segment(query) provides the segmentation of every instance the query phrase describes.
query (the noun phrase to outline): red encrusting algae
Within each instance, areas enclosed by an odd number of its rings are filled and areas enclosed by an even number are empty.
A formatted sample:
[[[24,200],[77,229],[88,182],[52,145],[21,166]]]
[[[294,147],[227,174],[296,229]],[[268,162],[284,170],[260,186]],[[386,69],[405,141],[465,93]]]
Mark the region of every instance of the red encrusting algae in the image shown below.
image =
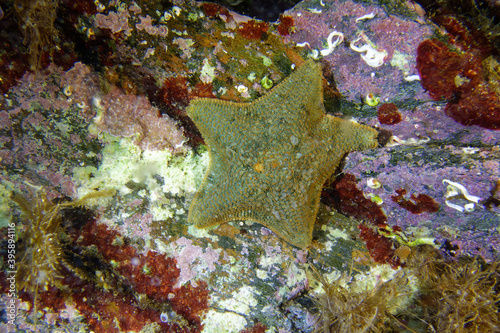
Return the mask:
[[[65,309],[68,304],[74,304],[75,308],[86,318],[86,322],[94,332],[140,332],[147,324],[155,323],[160,326],[162,332],[200,332],[203,327],[201,316],[208,308],[209,292],[205,281],[196,281],[196,288],[191,284],[184,285],[179,288],[174,287],[181,272],[176,265],[176,260],[152,251],[143,254],[129,244],[129,240],[102,224],[97,224],[95,220],[90,220],[82,229],[69,228],[68,235],[72,241],[64,246],[64,254],[65,260],[59,272],[62,277],[60,286],[52,286],[37,295],[37,305],[39,309],[48,309],[57,313]],[[34,296],[22,290],[20,296],[24,301],[34,302]],[[171,313],[168,322],[162,321],[162,313],[165,309],[176,316],[173,320]]]
[[[113,261],[116,271],[130,283],[132,289],[139,294],[144,294],[159,303],[169,302],[173,310],[187,320],[191,327],[201,328],[201,321],[200,316],[208,307],[208,293],[207,284],[202,281],[197,281],[197,286],[185,285],[178,288],[173,288],[180,274],[175,258],[167,258],[163,255],[150,251],[145,256],[138,253],[136,249],[126,243],[116,231],[108,230],[106,226],[90,223],[82,230],[84,235],[93,235],[93,237],[79,237],[78,245],[96,246],[107,262]],[[112,245],[115,243],[123,245]]]
[[[189,104],[190,99],[189,94],[187,87],[187,79],[184,77],[178,76],[176,77],[171,77],[166,79],[162,87],[159,92],[164,103],[167,108],[169,116],[178,117],[182,114],[181,113]]]
[[[256,324],[249,329],[246,329],[239,332],[241,333],[265,333],[267,328],[266,326],[258,322]]]
[[[239,28],[238,31],[242,36],[248,39],[262,40],[266,35],[269,27],[269,23],[265,22],[259,22],[254,20],[250,20],[250,21],[242,23]]]
[[[394,269],[402,265],[399,258],[395,253],[395,249],[394,242],[390,239],[382,235],[378,232],[366,225],[361,224],[357,226],[360,230],[360,237],[365,243],[370,255],[375,262],[385,264],[383,263],[390,264]]]
[[[164,82],[162,87],[150,94],[149,98],[153,100],[160,110],[160,111],[179,121],[184,129],[184,134],[189,140],[189,144],[196,147],[204,142],[201,135],[191,119],[187,115],[185,110],[192,97],[213,97],[212,88],[212,84],[206,84],[201,82],[197,83],[191,93],[188,89],[188,83],[187,78],[180,76],[167,78]]]
[[[277,28],[278,31],[281,36],[287,36],[294,32],[294,22],[293,17],[281,14],[279,18],[279,22],[280,22]]]
[[[439,209],[439,204],[431,197],[425,194],[411,195],[410,199],[405,199],[404,197],[407,192],[405,189],[396,189],[397,195],[393,195],[391,199],[401,207],[409,211],[414,214],[420,214],[426,212],[431,213],[436,213]]]
[[[396,105],[392,103],[385,103],[381,105],[380,105],[377,112],[378,118],[378,119],[381,124],[392,125],[396,124],[402,121],[402,117],[398,110],[398,109]]]
[[[448,41],[445,43],[435,38],[424,40],[419,46],[417,52],[417,66],[423,86],[434,100],[446,99],[448,103],[445,109],[445,113],[463,125],[477,125],[489,129],[500,130],[500,95],[498,87],[498,76],[496,72],[499,65],[493,56],[490,44],[484,37],[467,28],[465,24],[454,17],[448,15],[444,15],[433,19],[446,29]]]
[[[330,185],[325,187],[322,192],[322,201],[326,204],[332,206],[337,210],[350,216],[358,219],[365,220],[375,225],[383,224],[387,221],[387,217],[381,208],[373,201],[365,197],[362,191],[357,188],[355,175],[349,174],[345,174],[343,177],[337,180]]]
[[[202,6],[204,12],[208,17],[223,16],[226,18],[226,22],[229,22],[233,20],[233,16],[232,16],[227,8],[220,5],[214,3],[204,2]]]

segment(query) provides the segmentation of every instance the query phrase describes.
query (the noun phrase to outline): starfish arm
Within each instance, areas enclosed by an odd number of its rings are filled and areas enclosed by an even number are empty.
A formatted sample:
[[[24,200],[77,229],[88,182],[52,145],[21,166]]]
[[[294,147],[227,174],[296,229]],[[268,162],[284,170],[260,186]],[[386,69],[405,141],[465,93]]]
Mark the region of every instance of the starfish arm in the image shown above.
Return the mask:
[[[202,184],[197,193],[190,206],[188,216],[188,223],[194,223],[198,228],[203,228],[237,219],[240,211],[244,203],[241,199],[242,197],[241,188],[241,175],[237,175],[242,172],[235,169],[238,167],[234,164],[221,162],[220,155],[215,154],[215,157],[211,156],[209,167]]]
[[[188,222],[193,223],[198,227],[203,228],[239,219],[250,219],[256,221],[260,219],[258,213],[264,210],[264,201],[262,198],[270,189],[271,184],[264,179],[265,177],[251,167],[242,162],[243,158],[237,154],[231,155],[217,149],[214,149],[210,158],[209,167],[202,184],[195,197],[189,209]]]
[[[274,119],[275,122],[279,121],[284,122],[293,126],[301,125],[299,129],[302,131],[306,130],[310,131],[319,123],[324,116],[323,94],[322,83],[321,69],[318,63],[312,60],[309,60],[299,67],[293,74],[286,78],[266,95],[255,101],[256,110],[260,110],[266,118]]]
[[[312,234],[314,223],[310,223],[311,222],[303,219],[304,218],[300,218],[295,220],[291,219],[285,221],[279,220],[273,221],[273,223],[269,223],[269,221],[255,221],[262,224],[271,230],[282,238],[289,243],[300,248],[304,248],[310,245],[312,240]],[[311,219],[314,222],[315,218]]]
[[[194,122],[201,133],[209,150],[212,147],[224,147],[229,150],[238,137],[244,133],[244,128],[240,128],[242,110],[246,110],[249,104],[243,103],[236,103],[214,99],[204,98],[193,99],[187,109],[187,113]],[[233,128],[229,132],[227,128]]]
[[[335,147],[340,150],[342,155],[352,151],[358,151],[377,147],[378,143],[377,141],[378,131],[371,127],[357,123],[351,120],[334,117],[327,115],[318,130],[323,135],[328,135],[329,137],[328,141],[335,143]]]
[[[265,194],[265,209],[259,219],[261,223],[279,235],[289,243],[298,247],[303,248],[311,244],[312,237],[312,233],[319,204],[319,196],[321,185],[314,183],[305,184],[301,182],[295,182],[282,182]]]
[[[187,109],[187,113],[195,123],[200,131],[209,147],[215,145],[231,147],[238,138],[243,138],[247,141],[260,141],[263,129],[270,139],[277,139],[281,140],[283,136],[291,137],[291,132],[297,132],[312,131],[324,116],[323,95],[321,81],[321,71],[318,63],[308,60],[290,76],[286,78],[266,95],[251,103],[237,103],[207,98],[199,98],[192,100]],[[232,131],[226,131],[229,127]],[[257,136],[259,140],[255,140]]]

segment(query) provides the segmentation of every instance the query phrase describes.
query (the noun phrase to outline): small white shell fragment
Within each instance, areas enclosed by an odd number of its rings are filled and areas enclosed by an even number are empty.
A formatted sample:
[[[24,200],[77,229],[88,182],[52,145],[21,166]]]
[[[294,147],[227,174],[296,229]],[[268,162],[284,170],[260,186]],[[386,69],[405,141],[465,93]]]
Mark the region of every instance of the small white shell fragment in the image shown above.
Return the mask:
[[[396,136],[392,136],[389,140],[389,141],[386,145],[386,147],[392,147],[400,145],[413,146],[422,145],[430,141],[430,137],[414,138],[410,138],[406,140],[400,138]]]
[[[355,20],[357,23],[364,20],[368,20],[374,18],[376,16],[373,11],[372,13],[371,11],[371,13],[363,15],[363,16],[356,18],[356,20]]]
[[[404,144],[404,142],[405,140],[400,139],[398,136],[394,135],[390,137],[388,143],[387,142],[386,147],[393,147],[398,146]]]
[[[296,46],[299,47],[303,47],[307,46],[310,47],[310,44],[307,42],[303,42],[301,43],[297,43]]]
[[[172,8],[172,13],[176,16],[180,16],[180,14],[182,10],[180,7],[176,6],[175,6],[173,7]]]
[[[468,154],[474,154],[481,150],[477,148],[467,147],[463,147],[465,148],[462,148],[463,153]]]
[[[314,14],[318,14],[322,13],[322,10],[319,10],[315,8],[307,8],[308,11]]]
[[[466,209],[465,208],[459,205],[454,204],[446,200],[445,202],[448,207],[455,209],[461,212],[462,212]]]
[[[104,11],[106,8],[103,4],[99,3],[97,3],[96,10],[100,13],[104,12]]]
[[[443,179],[443,184],[447,184],[450,185],[447,189],[453,188],[453,192],[455,191],[459,191],[458,193],[463,195],[466,199],[472,202],[478,203],[481,198],[476,196],[470,195],[467,189],[462,185],[456,182],[451,181],[447,179]],[[454,194],[450,196],[455,196],[457,194]],[[447,199],[449,196],[447,195],[446,195]]]
[[[172,14],[168,13],[170,12],[165,11],[161,17],[160,20],[160,22],[165,22],[171,19],[172,18]]]
[[[354,45],[362,38],[358,38],[350,44],[350,48],[354,51],[360,53],[361,58],[370,66],[375,68],[383,66],[385,57],[389,54],[385,50],[379,51],[374,48],[369,44],[365,44],[360,47]]]
[[[70,85],[66,86],[65,86],[63,90],[64,95],[68,96],[67,97],[71,96],[73,91],[73,87]]]
[[[469,203],[464,205],[464,209],[466,212],[470,212],[474,210],[475,206],[475,204],[473,203]]]
[[[409,75],[404,77],[404,80],[408,82],[419,81],[420,81],[420,76],[417,74],[412,74],[414,75]]]
[[[324,49],[320,51],[321,55],[324,56],[331,54],[338,45],[343,42],[344,38],[344,34],[342,32],[336,31],[332,31],[327,38],[328,48]],[[334,37],[338,37],[337,38],[334,42],[333,39]]]
[[[236,88],[238,92],[243,93],[244,93],[248,91],[248,87],[247,87],[243,85],[238,85]]]
[[[442,182],[447,185],[445,196],[445,203],[447,206],[457,210],[461,212],[472,212],[475,208],[475,204],[479,202],[482,198],[475,196],[471,195],[466,188],[462,185],[456,182],[447,179],[443,179]],[[460,206],[459,202],[452,202],[452,200],[459,201],[457,200],[464,199],[470,201]]]
[[[367,181],[367,186],[373,189],[377,189],[381,187],[382,186],[380,182],[375,178],[368,178]]]

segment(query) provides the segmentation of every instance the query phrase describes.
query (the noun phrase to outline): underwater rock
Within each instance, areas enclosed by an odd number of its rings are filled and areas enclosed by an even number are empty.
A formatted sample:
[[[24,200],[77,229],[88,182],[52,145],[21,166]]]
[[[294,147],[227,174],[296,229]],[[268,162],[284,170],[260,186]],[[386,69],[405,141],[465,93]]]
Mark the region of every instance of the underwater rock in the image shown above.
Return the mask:
[[[320,312],[311,298],[325,294],[312,272],[313,266],[328,283],[340,284],[360,304],[372,305],[377,291],[392,290],[395,283],[377,286],[377,281],[398,282],[403,289],[416,286],[422,277],[409,268],[434,266],[431,283],[436,287],[441,278],[459,290],[475,278],[466,274],[467,282],[450,273],[458,261],[457,272],[479,271],[484,285],[475,282],[473,288],[493,285],[500,244],[499,225],[499,132],[456,120],[445,113],[457,111],[446,104],[463,106],[478,97],[465,88],[479,76],[455,75],[439,97],[417,69],[418,45],[432,43],[445,50],[434,38],[437,28],[414,3],[334,0],[305,0],[283,14],[278,22],[264,22],[240,15],[218,4],[184,0],[162,1],[59,1],[58,16],[53,24],[56,34],[39,49],[40,70],[28,72],[30,55],[21,27],[16,23],[13,2],[2,4],[0,72],[2,82],[0,100],[0,228],[14,222],[16,231],[28,230],[29,221],[9,199],[12,190],[29,197],[29,188],[45,188],[48,202],[63,197],[74,202],[95,190],[114,189],[117,195],[88,204],[87,224],[67,223],[57,232],[77,266],[92,268],[75,274],[58,265],[66,287],[54,285],[41,293],[36,315],[33,310],[33,292],[26,293],[18,302],[16,325],[0,322],[0,330],[88,330],[91,325],[95,332],[147,330],[158,332],[171,321],[181,321],[177,331],[229,332],[273,330],[309,332],[319,321]],[[241,103],[251,102],[268,93],[310,56],[322,64],[325,113],[351,118],[382,130],[388,146],[346,156],[325,188],[308,248],[299,250],[280,239],[270,229],[250,221],[233,221],[212,230],[198,230],[187,222],[188,210],[208,166],[208,154],[199,131],[185,111],[192,98],[206,97]],[[417,319],[443,329],[451,313],[440,311],[438,300],[444,297],[455,302],[461,300],[444,288],[429,301],[407,297],[405,309],[415,308],[434,317]],[[446,204],[468,204],[459,194],[450,192],[443,180],[462,185],[476,201],[473,210],[460,211]],[[496,58],[485,57],[480,64],[490,92],[498,87]],[[432,198],[440,208],[415,214],[404,208],[417,209],[423,198]],[[0,277],[1,301],[10,302],[5,261]],[[396,104],[399,116],[378,113],[379,106]],[[466,325],[492,322],[485,312],[481,314]],[[460,55],[472,52],[455,38],[454,45],[461,46]],[[339,310],[363,309],[348,302]],[[129,320],[115,322],[122,308]],[[395,321],[390,321],[394,331],[406,329]],[[483,258],[465,265],[467,255]],[[8,244],[8,232],[1,232],[2,244]],[[350,282],[339,278],[355,271]],[[28,238],[19,232],[19,245]],[[357,287],[368,287],[361,294]]]

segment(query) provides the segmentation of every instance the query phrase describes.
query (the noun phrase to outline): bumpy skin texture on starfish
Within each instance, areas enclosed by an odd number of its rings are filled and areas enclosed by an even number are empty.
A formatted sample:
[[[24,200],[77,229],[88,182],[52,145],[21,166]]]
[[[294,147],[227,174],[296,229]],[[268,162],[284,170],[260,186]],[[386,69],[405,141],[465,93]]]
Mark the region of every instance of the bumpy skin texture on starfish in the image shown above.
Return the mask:
[[[328,115],[324,112],[321,69],[317,63],[311,60],[306,62],[290,76],[264,96],[251,103],[236,103],[206,98],[194,99],[186,110],[202,134],[208,147],[210,162],[204,180],[189,209],[188,221],[202,228],[234,220],[251,220],[262,224],[272,230],[291,244],[301,248],[311,245],[313,228],[318,210],[322,185],[335,170],[344,154],[350,151],[377,147],[377,131],[372,128]]]

